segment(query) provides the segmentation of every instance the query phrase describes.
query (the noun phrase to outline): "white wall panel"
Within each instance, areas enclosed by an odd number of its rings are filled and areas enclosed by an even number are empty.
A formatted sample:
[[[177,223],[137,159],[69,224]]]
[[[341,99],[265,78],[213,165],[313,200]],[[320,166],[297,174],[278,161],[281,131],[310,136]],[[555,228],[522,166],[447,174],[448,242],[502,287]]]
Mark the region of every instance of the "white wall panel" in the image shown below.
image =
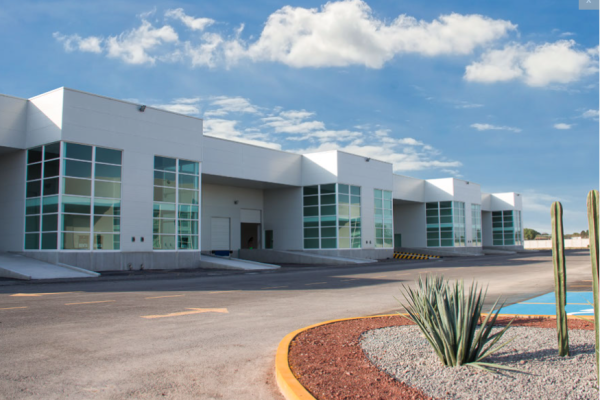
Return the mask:
[[[336,183],[338,180],[338,151],[327,151],[327,152],[307,154],[302,156],[302,186],[308,186],[322,184]]]
[[[425,202],[449,201],[453,200],[454,192],[454,185],[453,178],[447,178],[443,179],[438,179],[426,180],[425,187]]]
[[[303,250],[302,238],[303,234],[302,199],[302,188],[290,188],[288,189],[270,189],[264,191],[264,214],[265,230],[273,230],[273,249],[278,250]]]
[[[13,152],[0,155],[0,251],[22,251],[24,244],[24,226],[25,204],[25,167],[26,151],[18,150]]]
[[[65,89],[61,88],[29,99],[27,115],[27,135],[24,147],[29,148],[61,140],[61,130],[63,126],[63,116],[64,90]]]
[[[416,203],[412,204],[406,203],[394,204],[394,234],[402,233],[402,247],[426,247],[427,243],[426,238],[426,220],[425,203]]]
[[[28,104],[27,100],[0,94],[0,146],[16,148],[22,149],[25,148],[26,131],[27,109]]]
[[[420,202],[425,202],[425,180],[394,174],[393,177],[393,198],[396,199]]]

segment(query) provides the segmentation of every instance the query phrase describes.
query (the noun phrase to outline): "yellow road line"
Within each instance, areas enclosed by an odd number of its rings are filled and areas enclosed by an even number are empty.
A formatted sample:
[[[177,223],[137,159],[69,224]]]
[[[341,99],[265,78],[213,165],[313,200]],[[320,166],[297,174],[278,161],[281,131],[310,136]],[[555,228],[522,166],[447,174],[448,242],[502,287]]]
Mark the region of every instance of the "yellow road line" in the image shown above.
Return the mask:
[[[285,288],[289,287],[287,286],[277,286],[273,287],[267,287],[261,288],[261,290],[270,289]]]
[[[304,284],[307,286],[310,285],[316,285],[325,284],[328,282],[317,282],[315,283]]]
[[[215,294],[226,293],[237,292],[240,290],[232,290],[228,291],[219,291],[209,292],[209,294]]]
[[[29,308],[26,306],[23,306],[19,307],[12,307],[4,308],[0,308],[0,310],[4,310],[21,309]]]
[[[66,305],[75,305],[88,304],[105,303],[111,302],[115,302],[115,300],[107,300],[103,301],[97,301],[85,302],[69,303],[64,304]]]
[[[186,296],[184,295],[167,295],[165,296],[148,297],[144,298],[147,299],[153,299],[164,298],[181,297]]]
[[[9,295],[12,297],[39,297],[47,295],[58,295],[62,294],[77,293],[75,292],[60,292],[56,293],[20,293]]]
[[[215,308],[213,309],[209,308],[205,309],[201,308],[185,308],[192,311],[186,311],[173,313],[162,315],[155,315],[141,316],[141,318],[150,319],[164,318],[171,317],[190,315],[202,313],[214,312],[217,313],[228,313],[228,310],[225,308]]]

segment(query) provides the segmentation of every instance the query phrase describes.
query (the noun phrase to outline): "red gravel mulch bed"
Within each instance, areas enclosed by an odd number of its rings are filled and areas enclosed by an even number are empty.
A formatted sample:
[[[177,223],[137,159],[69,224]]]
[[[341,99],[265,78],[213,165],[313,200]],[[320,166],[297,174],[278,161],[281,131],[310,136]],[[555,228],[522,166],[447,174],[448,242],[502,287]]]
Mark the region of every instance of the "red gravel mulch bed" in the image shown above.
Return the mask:
[[[396,380],[378,369],[368,360],[359,344],[360,337],[363,332],[375,329],[393,326],[414,325],[408,318],[400,316],[388,316],[344,321],[320,326],[301,333],[291,342],[289,354],[289,363],[292,371],[301,384],[315,397],[320,400],[364,399],[375,400],[404,399],[432,399],[421,391]],[[556,328],[555,318],[520,318],[513,321],[513,326],[523,326],[549,328]],[[577,329],[594,330],[593,322],[576,319],[568,320],[569,329]],[[506,324],[510,319],[499,320],[499,324]]]

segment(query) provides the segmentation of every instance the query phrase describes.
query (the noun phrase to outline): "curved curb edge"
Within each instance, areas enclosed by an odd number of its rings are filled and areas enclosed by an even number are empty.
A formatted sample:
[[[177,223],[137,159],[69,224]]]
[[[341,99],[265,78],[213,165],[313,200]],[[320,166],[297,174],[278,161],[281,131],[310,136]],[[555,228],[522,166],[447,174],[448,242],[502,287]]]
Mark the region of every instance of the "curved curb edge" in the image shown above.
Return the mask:
[[[293,339],[301,333],[316,327],[338,322],[351,320],[382,317],[399,316],[407,317],[408,313],[396,313],[394,314],[387,314],[347,318],[331,320],[311,325],[292,332],[285,336],[279,344],[277,349],[275,363],[276,380],[279,388],[286,400],[317,400],[298,380],[293,373],[289,365],[289,350]],[[499,317],[514,317],[534,318],[536,317],[549,318],[556,317],[551,315],[529,315],[507,314],[499,314]],[[593,316],[568,316],[567,319],[593,319]],[[481,314],[486,315],[486,313]]]

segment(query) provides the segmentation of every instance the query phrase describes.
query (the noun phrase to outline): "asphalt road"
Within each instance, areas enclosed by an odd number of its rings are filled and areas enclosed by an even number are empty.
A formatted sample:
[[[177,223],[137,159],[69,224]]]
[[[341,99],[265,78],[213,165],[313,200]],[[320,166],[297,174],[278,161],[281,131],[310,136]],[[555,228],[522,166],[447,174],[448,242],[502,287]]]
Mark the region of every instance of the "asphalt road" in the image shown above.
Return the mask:
[[[331,319],[391,312],[400,309],[397,300],[400,284],[409,284],[422,273],[438,273],[450,278],[474,279],[484,285],[489,284],[488,304],[500,296],[512,303],[553,291],[553,274],[550,251],[528,254],[445,259],[441,261],[386,261],[375,265],[344,267],[289,267],[273,272],[228,273],[222,272],[121,274],[105,277],[95,281],[61,282],[43,284],[0,282],[0,398],[13,399],[163,399],[281,399],[274,378],[274,355],[279,341],[290,332],[308,325]],[[567,261],[569,290],[591,290],[591,269],[588,251],[569,251]]]

